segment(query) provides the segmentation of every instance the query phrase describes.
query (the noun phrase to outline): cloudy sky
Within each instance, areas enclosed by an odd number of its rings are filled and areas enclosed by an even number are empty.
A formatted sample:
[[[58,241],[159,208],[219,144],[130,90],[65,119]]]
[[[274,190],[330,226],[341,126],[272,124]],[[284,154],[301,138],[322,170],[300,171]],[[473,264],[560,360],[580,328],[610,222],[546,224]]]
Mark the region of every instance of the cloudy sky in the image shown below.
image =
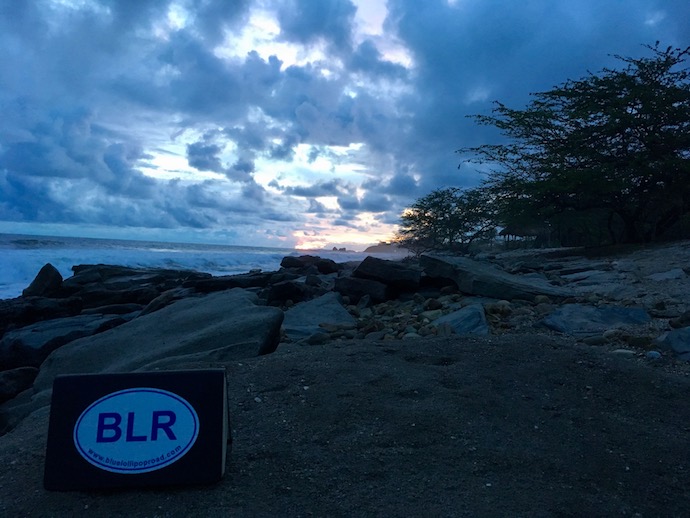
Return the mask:
[[[519,109],[532,93],[616,64],[611,54],[637,57],[648,54],[642,44],[690,46],[690,2],[683,0],[0,0],[0,231],[298,247],[347,246],[356,249],[390,237],[404,207],[437,187],[477,185],[481,173],[466,166],[458,170],[457,148],[496,141],[492,129],[478,127],[465,115],[489,112],[494,99]]]

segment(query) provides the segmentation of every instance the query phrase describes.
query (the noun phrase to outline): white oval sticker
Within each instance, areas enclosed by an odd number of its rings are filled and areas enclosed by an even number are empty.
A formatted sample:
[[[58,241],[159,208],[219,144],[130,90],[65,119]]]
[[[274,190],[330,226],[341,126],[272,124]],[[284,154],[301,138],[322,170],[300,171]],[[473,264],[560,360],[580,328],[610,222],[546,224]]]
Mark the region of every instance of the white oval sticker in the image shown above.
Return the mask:
[[[158,388],[132,388],[109,394],[92,403],[80,416],[75,426],[73,435],[75,446],[82,457],[94,466],[107,471],[126,474],[145,473],[163,468],[177,461],[189,451],[196,441],[199,431],[199,420],[196,411],[185,399],[173,393]]]

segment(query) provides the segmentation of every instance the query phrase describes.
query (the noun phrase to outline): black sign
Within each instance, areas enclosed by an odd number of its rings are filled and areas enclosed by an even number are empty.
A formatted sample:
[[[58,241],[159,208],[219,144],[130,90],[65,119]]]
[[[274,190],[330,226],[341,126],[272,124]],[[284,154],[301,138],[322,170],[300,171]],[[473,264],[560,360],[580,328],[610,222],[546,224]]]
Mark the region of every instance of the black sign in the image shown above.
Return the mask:
[[[140,373],[59,376],[54,380],[44,476],[45,488],[51,490],[70,490],[214,483],[224,475],[227,447],[231,442],[228,419],[226,377],[223,369]]]

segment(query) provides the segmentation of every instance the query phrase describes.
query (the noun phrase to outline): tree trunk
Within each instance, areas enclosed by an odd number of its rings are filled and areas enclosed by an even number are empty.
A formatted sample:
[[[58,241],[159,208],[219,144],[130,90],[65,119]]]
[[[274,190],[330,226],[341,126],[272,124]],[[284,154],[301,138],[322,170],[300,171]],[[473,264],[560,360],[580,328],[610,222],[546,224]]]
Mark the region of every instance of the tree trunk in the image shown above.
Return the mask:
[[[618,214],[620,215],[624,225],[624,233],[622,241],[624,243],[635,243],[640,242],[640,237],[637,224],[637,220],[632,216],[625,214]]]

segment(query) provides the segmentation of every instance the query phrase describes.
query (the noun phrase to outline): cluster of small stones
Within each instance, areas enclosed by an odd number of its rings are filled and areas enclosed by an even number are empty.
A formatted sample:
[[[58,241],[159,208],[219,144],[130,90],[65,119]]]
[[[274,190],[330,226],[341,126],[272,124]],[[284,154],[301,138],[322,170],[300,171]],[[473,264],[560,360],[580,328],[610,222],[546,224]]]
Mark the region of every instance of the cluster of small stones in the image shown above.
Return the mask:
[[[343,297],[343,302],[347,310],[356,320],[356,324],[321,324],[324,333],[311,338],[307,343],[314,345],[340,340],[364,339],[387,340],[412,339],[435,336],[448,336],[453,334],[451,326],[433,323],[438,319],[473,302],[473,297],[466,297],[459,293],[450,293],[446,290],[440,297],[426,297],[421,294],[415,294],[407,300],[396,299],[368,306],[368,298],[363,299],[356,305],[350,304],[347,296]],[[534,303],[520,300],[511,302],[504,300],[482,303],[491,335],[521,332],[535,332],[534,324],[542,317],[552,311],[555,307],[547,296],[538,296]],[[541,332],[553,333],[547,329],[542,327]]]
[[[346,296],[343,302],[348,311],[356,320],[356,324],[321,324],[322,332],[305,340],[308,345],[321,345],[329,342],[358,339],[385,340],[407,340],[439,336],[449,336],[455,333],[448,325],[433,323],[439,318],[476,301],[475,297],[467,297],[460,293],[448,293],[452,289],[444,289],[445,293],[438,297],[427,297],[416,293],[407,300],[396,299],[372,305],[365,298],[356,305],[350,304]],[[558,333],[540,325],[539,321],[558,307],[548,296],[538,294],[533,301],[518,300],[508,301],[482,302],[490,335],[539,333],[553,335]],[[580,342],[588,345],[622,347],[640,352],[655,350],[655,338],[665,326],[665,322],[655,320],[649,324],[625,328],[612,328],[597,335],[580,338]],[[690,325],[690,311],[682,316],[668,322],[673,329]],[[586,301],[593,302],[590,298],[577,297],[564,302],[574,303]],[[291,341],[285,336],[284,341]],[[606,300],[599,299],[600,304]],[[288,302],[286,309],[292,305]]]

